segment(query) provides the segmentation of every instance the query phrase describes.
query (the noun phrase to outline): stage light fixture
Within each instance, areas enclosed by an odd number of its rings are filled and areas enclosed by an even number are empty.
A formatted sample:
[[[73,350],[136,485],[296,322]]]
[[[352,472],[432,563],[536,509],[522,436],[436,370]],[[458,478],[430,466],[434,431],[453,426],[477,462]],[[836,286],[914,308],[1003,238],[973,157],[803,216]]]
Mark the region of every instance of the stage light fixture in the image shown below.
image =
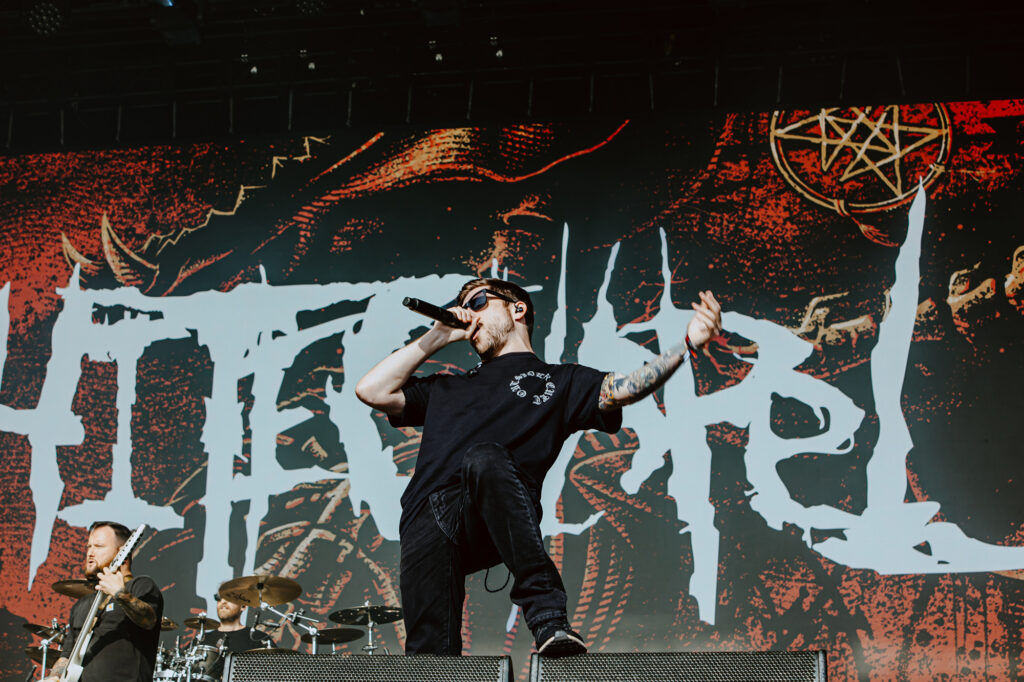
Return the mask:
[[[162,35],[167,45],[196,45],[201,43],[198,15],[198,8],[195,0],[151,0],[150,24]]]
[[[43,36],[50,36],[56,34],[64,24],[64,13],[58,5],[48,0],[38,0],[30,5],[26,11],[26,19],[31,29],[37,34]]]
[[[299,13],[308,16],[317,16],[323,14],[326,9],[326,4],[325,0],[296,0],[295,7]]]
[[[499,61],[503,59],[505,55],[502,47],[500,46],[498,36],[493,35],[489,37],[489,43],[490,47],[494,50],[494,57]]]

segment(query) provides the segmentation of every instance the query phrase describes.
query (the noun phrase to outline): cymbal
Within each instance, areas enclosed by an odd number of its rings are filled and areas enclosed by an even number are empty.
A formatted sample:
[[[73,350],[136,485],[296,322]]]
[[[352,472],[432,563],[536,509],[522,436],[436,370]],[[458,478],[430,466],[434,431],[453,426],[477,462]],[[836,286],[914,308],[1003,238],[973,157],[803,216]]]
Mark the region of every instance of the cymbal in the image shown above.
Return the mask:
[[[370,619],[376,624],[387,624],[403,619],[403,610],[399,607],[392,607],[380,605],[374,606],[361,606],[338,610],[328,616],[331,621],[346,625],[368,625]]]
[[[161,621],[161,631],[171,631],[175,630],[179,627],[177,623],[168,617],[164,616]]]
[[[192,629],[198,629],[202,628],[208,630],[212,630],[217,628],[220,626],[220,622],[206,616],[198,616],[183,620],[183,626]]]
[[[68,579],[56,581],[52,585],[52,589],[60,594],[72,597],[77,599],[86,596],[95,594],[97,582],[85,579]]]
[[[25,648],[24,653],[31,659],[37,663],[42,664],[44,647],[38,646],[30,646]],[[60,655],[60,650],[55,648],[49,648],[47,651],[47,664],[51,665],[59,659]]]
[[[279,605],[293,600],[302,593],[302,589],[298,582],[288,578],[265,574],[239,577],[221,584],[218,590],[219,595],[226,600],[240,605],[260,608],[261,600],[271,606]]]
[[[360,629],[339,627],[341,628],[321,629],[317,635],[317,640],[318,644],[334,644],[343,643],[359,639],[366,634]],[[306,643],[312,643],[312,634],[306,633],[301,636],[301,640]]]
[[[254,653],[263,654],[295,654],[299,653],[291,649],[271,648],[263,647],[247,650],[243,653],[250,654]]]
[[[23,628],[33,634],[45,639],[51,637],[59,632],[59,630],[45,625],[33,624],[27,622],[23,624]]]

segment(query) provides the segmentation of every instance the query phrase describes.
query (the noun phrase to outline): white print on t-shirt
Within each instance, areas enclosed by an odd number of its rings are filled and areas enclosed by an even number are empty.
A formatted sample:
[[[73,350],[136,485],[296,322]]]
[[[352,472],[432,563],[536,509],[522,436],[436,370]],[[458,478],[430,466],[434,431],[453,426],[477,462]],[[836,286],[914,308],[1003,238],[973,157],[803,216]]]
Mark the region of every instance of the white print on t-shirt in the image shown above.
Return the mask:
[[[521,381],[528,377],[533,377],[539,380],[544,381],[543,392],[534,394],[532,398],[534,405],[539,405],[549,400],[557,386],[550,380],[551,376],[549,373],[539,373],[532,370],[516,375],[509,385],[511,391],[519,397],[524,398],[529,394],[528,390],[522,387]],[[531,384],[535,382],[527,382]]]

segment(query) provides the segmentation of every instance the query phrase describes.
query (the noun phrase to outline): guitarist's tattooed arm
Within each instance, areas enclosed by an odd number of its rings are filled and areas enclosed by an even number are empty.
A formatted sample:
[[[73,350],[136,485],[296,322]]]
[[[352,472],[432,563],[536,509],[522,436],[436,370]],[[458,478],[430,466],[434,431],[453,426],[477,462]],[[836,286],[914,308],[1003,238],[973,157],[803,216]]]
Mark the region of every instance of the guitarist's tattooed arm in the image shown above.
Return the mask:
[[[98,585],[97,589],[112,597],[120,605],[127,616],[132,622],[144,629],[152,629],[156,623],[156,614],[154,608],[147,602],[131,594],[126,588],[126,572],[122,570],[112,571],[105,567],[98,577]]]
[[[114,599],[118,602],[129,619],[143,629],[152,629],[156,623],[156,615],[152,605],[141,599],[132,595],[127,589],[123,588],[114,595]]]

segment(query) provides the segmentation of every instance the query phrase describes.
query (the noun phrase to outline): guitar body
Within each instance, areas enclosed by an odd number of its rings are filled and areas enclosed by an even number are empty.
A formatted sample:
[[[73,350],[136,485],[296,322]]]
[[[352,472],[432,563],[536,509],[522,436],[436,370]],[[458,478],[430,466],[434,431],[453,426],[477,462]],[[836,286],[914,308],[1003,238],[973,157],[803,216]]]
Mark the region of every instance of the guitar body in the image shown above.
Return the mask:
[[[67,667],[61,676],[60,682],[79,682],[84,670],[83,660],[89,645],[94,628],[98,619],[98,613],[101,607],[106,605],[106,595],[98,591],[94,598],[89,611],[83,623],[82,629],[69,656]],[[122,547],[111,563],[108,568],[112,571],[118,570],[138,541],[146,528],[146,524],[142,524],[132,534]]]

